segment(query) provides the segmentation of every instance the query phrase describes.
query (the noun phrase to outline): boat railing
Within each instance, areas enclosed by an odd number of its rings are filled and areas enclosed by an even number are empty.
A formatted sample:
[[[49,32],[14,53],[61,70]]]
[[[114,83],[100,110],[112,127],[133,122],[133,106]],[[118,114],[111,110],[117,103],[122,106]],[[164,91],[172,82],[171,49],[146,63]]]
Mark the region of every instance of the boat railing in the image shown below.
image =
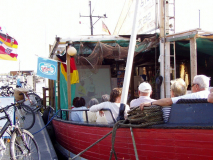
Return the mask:
[[[65,120],[69,120],[69,112],[84,111],[86,116],[86,122],[88,123],[89,122],[88,119],[88,113],[86,113],[90,110],[88,109],[81,109],[77,110],[67,109],[61,109],[60,115],[57,117],[62,119],[63,112],[65,112],[65,116],[66,114],[65,119]],[[99,111],[109,111],[112,117],[114,123],[116,123],[116,121],[112,113],[111,109],[105,108],[104,108]]]

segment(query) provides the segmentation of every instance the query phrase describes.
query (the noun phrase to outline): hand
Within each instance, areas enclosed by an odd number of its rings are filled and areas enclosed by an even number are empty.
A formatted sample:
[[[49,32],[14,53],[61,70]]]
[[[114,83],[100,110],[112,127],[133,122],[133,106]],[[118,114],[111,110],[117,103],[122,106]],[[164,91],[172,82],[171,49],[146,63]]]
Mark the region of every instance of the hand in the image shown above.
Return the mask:
[[[147,107],[151,106],[151,103],[149,102],[145,102],[147,103],[141,103],[140,105],[140,109],[143,110],[145,108],[143,107]]]
[[[99,111],[99,114],[101,117],[104,116],[104,111]]]

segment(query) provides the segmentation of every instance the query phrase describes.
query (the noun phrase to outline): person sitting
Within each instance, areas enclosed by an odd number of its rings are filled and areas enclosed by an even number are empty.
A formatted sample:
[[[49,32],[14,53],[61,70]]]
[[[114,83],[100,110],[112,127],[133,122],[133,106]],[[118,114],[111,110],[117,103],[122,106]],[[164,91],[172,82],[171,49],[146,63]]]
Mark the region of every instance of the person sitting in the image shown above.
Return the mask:
[[[105,116],[108,123],[114,123],[112,116],[113,116],[115,120],[117,119],[119,112],[121,98],[122,90],[121,88],[115,88],[111,91],[110,96],[110,100],[96,105],[93,105],[90,109],[91,112],[95,112],[99,111],[104,108],[109,109],[111,110],[112,114],[108,111],[104,111]],[[125,108],[124,116],[127,117],[127,111],[129,110],[129,106],[127,104]]]
[[[108,94],[106,94],[102,95],[101,103],[102,102],[104,102],[109,101],[109,97],[110,98]]]
[[[140,84],[138,88],[138,92],[139,98],[135,99],[133,99],[130,103],[130,108],[132,108],[140,106],[141,103],[148,102],[152,102],[156,100],[150,98],[150,97],[152,93],[152,88],[150,84],[146,82],[144,82]]]
[[[88,121],[88,122],[96,122],[97,116],[95,112],[93,112],[87,111]],[[88,109],[92,106],[96,104],[99,104],[99,102],[96,98],[92,98],[88,103],[87,107]],[[87,121],[86,118],[86,112],[83,112],[83,117],[84,121]]]
[[[98,113],[102,111],[96,112],[87,111],[88,118],[88,122],[99,122],[97,123],[103,122],[107,122],[104,114],[105,113],[101,114]],[[92,98],[88,103],[87,108],[90,109],[90,107],[94,105],[99,104],[99,102],[96,98]],[[83,115],[84,121],[86,121],[86,112],[84,112]]]
[[[73,104],[74,108],[72,109],[70,115],[70,119],[73,121],[82,122],[84,121],[83,116],[83,112],[86,112],[84,111],[74,111],[77,110],[86,110],[87,108],[85,106],[85,99],[81,97],[76,97],[75,99],[74,97]]]
[[[171,80],[171,97],[176,97],[181,96],[186,94],[187,90],[186,84],[182,78],[177,78],[179,79]]]
[[[210,77],[208,77],[204,75],[198,75],[194,77],[192,86],[192,91],[193,93],[171,98],[165,98],[155,101],[154,101],[150,103],[141,103],[140,105],[140,109],[143,110],[143,107],[146,106],[156,105],[163,106],[170,106],[174,103],[175,103],[180,99],[195,99],[204,98],[208,98],[210,91],[208,90],[209,86]]]
[[[182,78],[177,78],[179,79],[171,80],[171,98],[181,96],[186,94],[187,90],[186,84]],[[164,121],[167,122],[168,120],[171,109],[171,107],[169,106],[165,107],[164,106],[162,110],[163,112]]]

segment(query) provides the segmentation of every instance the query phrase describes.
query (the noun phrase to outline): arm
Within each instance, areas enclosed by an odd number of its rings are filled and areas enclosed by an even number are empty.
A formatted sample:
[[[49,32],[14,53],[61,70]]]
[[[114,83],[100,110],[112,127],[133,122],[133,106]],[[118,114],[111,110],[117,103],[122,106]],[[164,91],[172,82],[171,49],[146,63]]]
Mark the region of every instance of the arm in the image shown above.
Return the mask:
[[[171,106],[173,103],[171,98],[162,98],[164,99],[157,100],[152,102],[152,105],[167,106]],[[141,103],[140,105],[140,109],[143,110],[144,107],[148,107],[151,106],[151,103],[149,102],[145,103]]]
[[[100,111],[100,110],[104,108],[105,104],[104,106],[105,103],[104,102],[96,105],[91,106],[89,110],[89,111],[94,112]]]

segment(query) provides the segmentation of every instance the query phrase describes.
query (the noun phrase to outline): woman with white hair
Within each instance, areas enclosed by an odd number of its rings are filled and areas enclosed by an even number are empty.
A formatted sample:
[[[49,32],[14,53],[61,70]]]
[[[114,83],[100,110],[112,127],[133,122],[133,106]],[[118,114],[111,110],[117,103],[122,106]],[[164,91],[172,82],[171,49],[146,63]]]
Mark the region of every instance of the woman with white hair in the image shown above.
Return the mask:
[[[179,79],[171,80],[171,98],[181,96],[186,94],[187,90],[186,84],[184,80],[181,78],[177,78]],[[162,112],[163,110],[163,117],[165,122],[167,122],[170,114],[171,109],[170,105],[169,107],[163,107]]]
[[[171,97],[176,97],[181,96],[186,94],[187,90],[186,84],[184,80],[181,78],[177,78],[179,79],[171,80]]]

